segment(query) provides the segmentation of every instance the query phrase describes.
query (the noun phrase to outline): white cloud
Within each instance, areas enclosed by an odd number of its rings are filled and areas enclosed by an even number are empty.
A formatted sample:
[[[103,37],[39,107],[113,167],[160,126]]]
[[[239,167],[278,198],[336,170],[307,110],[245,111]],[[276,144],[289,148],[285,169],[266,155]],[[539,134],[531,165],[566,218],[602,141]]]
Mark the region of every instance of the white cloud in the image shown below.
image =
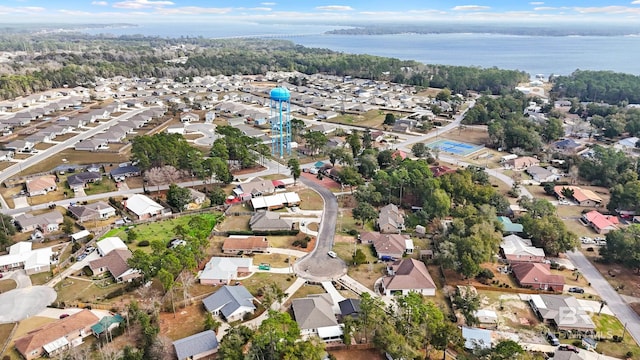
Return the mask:
[[[327,6],[319,6],[315,8],[316,10],[327,11],[349,11],[354,10],[351,6],[341,5],[329,5]]]
[[[267,6],[274,6],[277,4],[274,2],[263,2],[261,3],[260,4],[260,5]]]
[[[623,6],[606,6],[602,7],[577,7],[573,9],[579,13],[586,14],[596,14],[600,13],[609,14],[633,14],[637,15],[640,14],[640,8],[631,7]]]
[[[473,5],[459,5],[461,6],[456,6],[452,8],[452,10],[457,11],[481,11],[490,9],[491,8],[487,6]]]
[[[543,5],[545,3],[540,1],[535,1],[533,2],[529,2],[530,5],[539,6],[539,5]]]
[[[170,5],[174,5],[174,3],[170,1],[165,1],[159,0],[161,1],[141,0],[125,0],[125,1],[114,3],[113,6],[114,8],[133,9],[139,9],[156,7],[160,7]]]
[[[638,5],[640,5],[640,0],[634,0],[636,1],[632,1],[631,4]]]
[[[555,7],[551,7],[547,6],[548,7],[536,7],[532,10],[537,11],[547,11],[555,10],[559,9]]]
[[[268,7],[253,7],[255,8],[250,8],[247,10],[260,11],[272,11],[272,8]]]
[[[102,6],[108,6],[108,2],[104,1],[92,1],[91,5]]]
[[[231,12],[232,8],[210,8],[191,6],[186,7],[172,8],[161,8],[157,9],[157,13],[164,15],[188,15],[211,14],[226,14]]]

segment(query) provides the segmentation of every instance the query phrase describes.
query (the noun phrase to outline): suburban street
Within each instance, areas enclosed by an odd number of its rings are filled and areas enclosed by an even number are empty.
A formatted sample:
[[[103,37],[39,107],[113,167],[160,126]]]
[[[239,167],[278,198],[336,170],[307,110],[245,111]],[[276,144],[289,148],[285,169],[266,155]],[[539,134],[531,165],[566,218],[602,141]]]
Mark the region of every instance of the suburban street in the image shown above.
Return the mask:
[[[634,339],[636,343],[640,343],[640,316],[629,306],[589,260],[579,251],[572,251],[566,253],[569,258],[577,267],[583,276],[599,294],[601,298],[607,302],[607,305],[615,315],[626,327],[627,331]]]
[[[294,270],[298,276],[314,281],[323,281],[336,279],[345,274],[347,270],[346,265],[342,259],[338,258],[331,258],[327,254],[332,248],[335,235],[335,228],[337,221],[338,205],[336,196],[328,189],[304,177],[297,179],[307,186],[320,194],[324,201],[324,208],[322,220],[318,231],[318,235],[315,248],[310,254],[299,260],[294,265]]]

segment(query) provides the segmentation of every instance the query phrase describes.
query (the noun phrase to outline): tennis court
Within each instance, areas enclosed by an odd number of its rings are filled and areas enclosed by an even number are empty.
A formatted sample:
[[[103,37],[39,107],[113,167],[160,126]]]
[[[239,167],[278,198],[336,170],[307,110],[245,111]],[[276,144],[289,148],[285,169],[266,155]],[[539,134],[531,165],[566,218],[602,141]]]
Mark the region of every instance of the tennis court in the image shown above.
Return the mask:
[[[444,139],[438,140],[425,145],[431,149],[438,148],[440,151],[449,153],[460,156],[465,157],[480,150],[484,148],[484,145],[474,145],[462,142],[452,140]]]

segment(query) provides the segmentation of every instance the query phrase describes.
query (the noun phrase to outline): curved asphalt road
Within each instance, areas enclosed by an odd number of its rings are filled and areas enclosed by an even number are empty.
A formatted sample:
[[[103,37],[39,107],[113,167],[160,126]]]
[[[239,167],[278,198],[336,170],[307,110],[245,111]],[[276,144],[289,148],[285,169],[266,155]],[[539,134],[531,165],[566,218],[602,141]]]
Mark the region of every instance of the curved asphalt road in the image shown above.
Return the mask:
[[[294,264],[294,270],[299,277],[314,281],[323,281],[335,279],[345,274],[347,270],[346,265],[342,259],[338,258],[331,258],[327,254],[332,248],[335,235],[335,226],[337,222],[338,208],[338,204],[336,196],[329,190],[313,181],[300,176],[298,180],[307,186],[320,194],[324,201],[324,209],[315,248],[311,253]]]

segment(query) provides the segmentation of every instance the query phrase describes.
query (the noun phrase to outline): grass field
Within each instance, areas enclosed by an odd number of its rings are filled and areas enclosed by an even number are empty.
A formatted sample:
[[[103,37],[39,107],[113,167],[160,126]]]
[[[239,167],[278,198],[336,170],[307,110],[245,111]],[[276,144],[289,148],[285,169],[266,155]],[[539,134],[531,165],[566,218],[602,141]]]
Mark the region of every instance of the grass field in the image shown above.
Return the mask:
[[[240,230],[250,230],[249,226],[249,222],[252,216],[249,215],[243,215],[239,216],[227,216],[216,228],[221,231]]]
[[[299,196],[301,201],[300,205],[300,209],[305,210],[322,210],[324,205],[322,198],[318,193],[310,189],[303,189],[298,191]]]
[[[632,352],[633,356],[630,357],[636,359],[640,357],[640,348],[629,334],[626,335],[621,343],[616,343],[608,341],[599,341],[597,348],[597,352],[607,355],[619,358],[625,358],[627,352]],[[602,337],[611,338],[615,335],[622,337],[621,336],[625,333],[624,326],[616,317],[608,315],[603,314],[599,315],[595,315],[592,317],[596,326],[596,330]]]
[[[104,286],[99,286],[90,280],[82,280],[74,278],[67,278],[57,285],[56,285],[55,289],[58,295],[56,302],[71,302],[75,301],[88,302],[93,302],[100,301],[108,294],[127,285],[123,284],[112,284]]]
[[[44,272],[42,273],[41,273],[30,275],[30,280],[31,278],[32,285],[42,285],[48,282],[51,278],[51,274],[48,272]]]
[[[115,182],[110,178],[106,177],[101,180],[97,182],[89,184],[87,188],[85,188],[85,194],[90,195],[104,193],[115,191],[117,190]]]
[[[17,283],[12,279],[4,279],[0,280],[0,293],[4,293],[4,292],[12,290],[16,288],[17,287]]]
[[[249,278],[245,279],[240,282],[244,285],[250,293],[255,295],[257,293],[258,289],[268,284],[275,283],[280,289],[285,290],[291,285],[294,280],[293,276],[285,274],[263,273],[255,273]]]
[[[364,126],[372,128],[382,129],[385,117],[388,112],[392,113],[398,118],[404,116],[400,113],[391,111],[371,110],[361,114],[347,114],[338,116],[332,119],[328,120],[328,122],[339,123],[343,124]]]
[[[80,151],[76,151],[72,149],[67,149],[54,155],[41,162],[23,170],[19,175],[26,175],[50,171],[58,165],[65,163],[72,164],[81,164],[104,163],[117,163],[129,161],[130,152],[118,153],[94,152]],[[62,160],[66,158],[66,162]]]
[[[286,255],[273,253],[274,254],[256,254],[252,255],[254,265],[258,265],[262,263],[266,263],[270,264],[274,268],[283,268],[289,266],[289,260],[292,264],[295,260],[295,257],[290,257]]]
[[[132,230],[127,226],[113,229],[106,233],[103,237],[115,236],[120,237],[124,241],[128,241],[128,231],[134,230],[137,236],[136,244],[133,244],[129,247],[133,250],[138,249],[137,242],[143,240],[154,241],[159,240],[166,243],[175,237],[175,227],[179,225],[183,226],[189,231],[189,221],[195,217],[203,217],[209,221],[212,229],[220,215],[212,213],[203,213],[205,214],[183,216],[173,219],[164,219],[159,221],[136,225]],[[151,251],[150,247],[139,248],[146,252]]]
[[[322,286],[318,285],[304,284],[301,288],[292,295],[291,299],[295,299],[307,297],[308,295],[317,294],[322,294],[326,292]]]

